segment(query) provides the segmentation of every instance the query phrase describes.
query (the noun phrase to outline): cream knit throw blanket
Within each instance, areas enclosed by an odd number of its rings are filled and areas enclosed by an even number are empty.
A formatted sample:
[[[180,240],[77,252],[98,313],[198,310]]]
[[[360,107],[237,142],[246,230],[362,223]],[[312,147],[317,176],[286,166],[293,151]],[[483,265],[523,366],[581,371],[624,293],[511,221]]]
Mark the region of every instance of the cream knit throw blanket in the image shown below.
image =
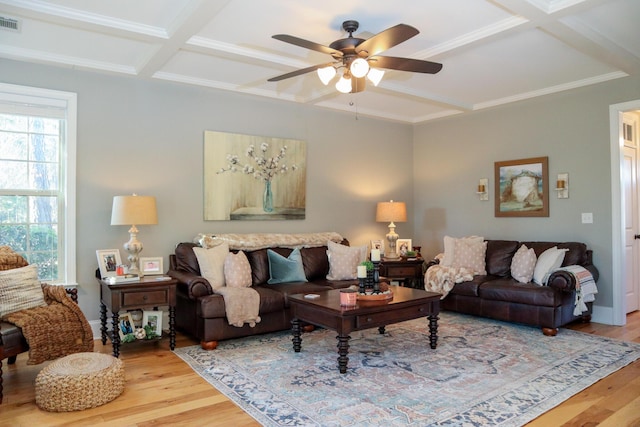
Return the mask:
[[[239,234],[214,234],[200,233],[194,239],[194,243],[198,243],[201,247],[206,248],[214,247],[223,242],[227,242],[231,250],[243,250],[252,251],[261,249],[274,247],[297,248],[326,246],[328,241],[339,243],[344,239],[341,235],[335,232],[319,232],[317,233],[301,233],[295,234],[261,233]]]
[[[439,265],[434,265],[429,267],[425,275],[425,290],[442,294],[441,299],[444,299],[455,285],[457,283],[473,280],[473,270],[463,267],[447,267]]]
[[[262,320],[259,315],[260,297],[257,291],[251,288],[238,288],[225,286],[215,290],[215,293],[222,295],[225,303],[226,316],[229,324],[238,327],[243,327],[245,323],[253,327]]]

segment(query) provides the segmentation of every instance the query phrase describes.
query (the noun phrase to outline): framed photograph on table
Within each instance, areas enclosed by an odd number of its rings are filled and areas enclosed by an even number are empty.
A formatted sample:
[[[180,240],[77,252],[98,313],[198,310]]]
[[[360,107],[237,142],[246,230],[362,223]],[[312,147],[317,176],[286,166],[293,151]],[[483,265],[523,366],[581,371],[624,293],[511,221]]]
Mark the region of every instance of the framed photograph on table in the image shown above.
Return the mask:
[[[117,266],[122,264],[120,254],[118,249],[108,249],[106,250],[98,250],[96,251],[100,272],[101,278],[114,277],[117,275]]]
[[[162,275],[164,270],[163,269],[163,257],[140,257],[140,270],[142,275]]]
[[[133,318],[131,314],[128,312],[119,315],[118,324],[118,332],[121,342],[125,336],[129,334],[134,332],[135,328]]]
[[[396,252],[398,255],[406,257],[408,251],[412,251],[412,240],[410,239],[398,239],[396,243]]]
[[[157,335],[159,338],[162,334],[162,318],[163,312],[155,310],[144,310],[143,315],[142,325],[143,327],[147,325],[151,327],[152,329]]]
[[[369,249],[379,249],[381,254],[384,254],[385,252],[384,240],[380,240],[371,240],[371,248]]]

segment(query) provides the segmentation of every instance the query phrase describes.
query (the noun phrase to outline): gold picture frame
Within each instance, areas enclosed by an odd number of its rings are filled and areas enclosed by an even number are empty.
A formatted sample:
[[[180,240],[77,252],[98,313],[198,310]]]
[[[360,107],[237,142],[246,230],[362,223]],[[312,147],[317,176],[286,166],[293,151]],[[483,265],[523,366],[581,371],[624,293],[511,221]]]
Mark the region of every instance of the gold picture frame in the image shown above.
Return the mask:
[[[495,217],[549,217],[548,156],[515,160],[495,162]]]

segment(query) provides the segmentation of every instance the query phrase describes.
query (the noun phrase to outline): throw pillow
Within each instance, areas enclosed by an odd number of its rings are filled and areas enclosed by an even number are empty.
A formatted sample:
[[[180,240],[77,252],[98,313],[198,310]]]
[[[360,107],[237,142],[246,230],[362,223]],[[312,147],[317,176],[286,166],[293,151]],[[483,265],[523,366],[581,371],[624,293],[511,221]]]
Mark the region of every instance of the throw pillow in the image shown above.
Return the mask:
[[[295,248],[287,258],[270,249],[267,250],[268,260],[269,264],[270,278],[267,282],[268,284],[272,284],[292,282],[307,282],[303,266],[301,253],[299,248]]]
[[[461,239],[455,239],[454,246],[452,267],[457,268],[466,268],[472,270],[474,275],[486,275],[485,258],[486,254],[487,242],[474,238],[465,238]]]
[[[535,252],[533,248],[527,248],[527,246],[523,244],[516,252],[513,257],[510,269],[512,277],[520,283],[530,283],[533,277],[537,259]]]
[[[452,267],[454,263],[455,255],[455,245],[457,241],[474,242],[480,243],[484,242],[484,238],[479,236],[471,236],[460,238],[455,238],[448,236],[444,236],[444,255],[442,259],[440,264],[443,266]]]
[[[40,281],[38,279],[37,265],[33,264],[24,267],[0,271],[0,317],[22,310],[47,305],[44,299],[44,295]]]
[[[351,280],[357,278],[357,266],[367,259],[367,246],[351,247],[329,241],[327,247],[327,255],[329,262],[329,272],[326,276],[327,280]]]
[[[564,259],[565,254],[568,249],[559,249],[555,246],[545,251],[538,257],[534,271],[533,278],[533,282],[542,285],[546,285],[548,278],[552,272],[560,267]]]
[[[198,247],[194,247],[193,250],[198,260],[201,276],[205,278],[210,284],[213,290],[215,290],[225,286],[224,267],[224,262],[229,251],[228,243],[226,242],[208,249]]]
[[[252,284],[252,274],[251,267],[247,258],[243,250],[236,253],[229,252],[226,257],[224,263],[224,274],[226,286],[234,288],[250,287]]]

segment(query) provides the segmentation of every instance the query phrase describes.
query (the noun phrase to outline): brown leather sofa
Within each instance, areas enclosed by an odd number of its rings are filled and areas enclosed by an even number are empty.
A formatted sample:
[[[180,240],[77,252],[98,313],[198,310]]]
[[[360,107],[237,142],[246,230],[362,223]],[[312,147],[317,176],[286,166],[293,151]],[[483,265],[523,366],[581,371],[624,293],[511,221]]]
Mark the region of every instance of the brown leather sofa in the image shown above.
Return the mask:
[[[598,270],[592,263],[592,251],[588,249],[585,244],[577,242],[523,242],[503,240],[487,240],[486,258],[486,275],[475,275],[473,280],[456,284],[450,292],[441,302],[441,309],[541,327],[544,334],[552,336],[556,335],[559,327],[577,320],[588,322],[591,318],[592,303],[587,303],[588,311],[579,316],[573,314],[576,298],[576,281],[574,275],[565,271],[557,270],[550,275],[547,286],[543,286],[533,283],[520,283],[511,277],[510,269],[513,256],[523,243],[529,248],[533,248],[538,258],[546,249],[556,246],[560,249],[568,248],[562,266],[579,265],[589,270],[596,282],[599,276]],[[427,263],[427,269],[439,262],[435,259]]]
[[[326,246],[300,249],[306,278],[309,282],[294,282],[275,284],[266,284],[270,276],[267,249],[245,251],[252,270],[252,287],[260,294],[260,305],[259,314],[262,320],[253,327],[246,324],[242,327],[230,326],[226,318],[224,300],[222,296],[214,293],[208,281],[200,275],[199,265],[193,249],[197,244],[186,242],[177,244],[174,254],[169,255],[170,268],[167,274],[178,280],[177,291],[176,328],[200,340],[203,349],[214,349],[221,340],[283,330],[291,328],[291,318],[287,295],[302,293],[311,293],[330,289],[345,288],[358,283],[357,280],[329,281],[325,278],[329,271],[329,264]],[[276,247],[271,249],[286,257],[291,253],[292,249]]]

